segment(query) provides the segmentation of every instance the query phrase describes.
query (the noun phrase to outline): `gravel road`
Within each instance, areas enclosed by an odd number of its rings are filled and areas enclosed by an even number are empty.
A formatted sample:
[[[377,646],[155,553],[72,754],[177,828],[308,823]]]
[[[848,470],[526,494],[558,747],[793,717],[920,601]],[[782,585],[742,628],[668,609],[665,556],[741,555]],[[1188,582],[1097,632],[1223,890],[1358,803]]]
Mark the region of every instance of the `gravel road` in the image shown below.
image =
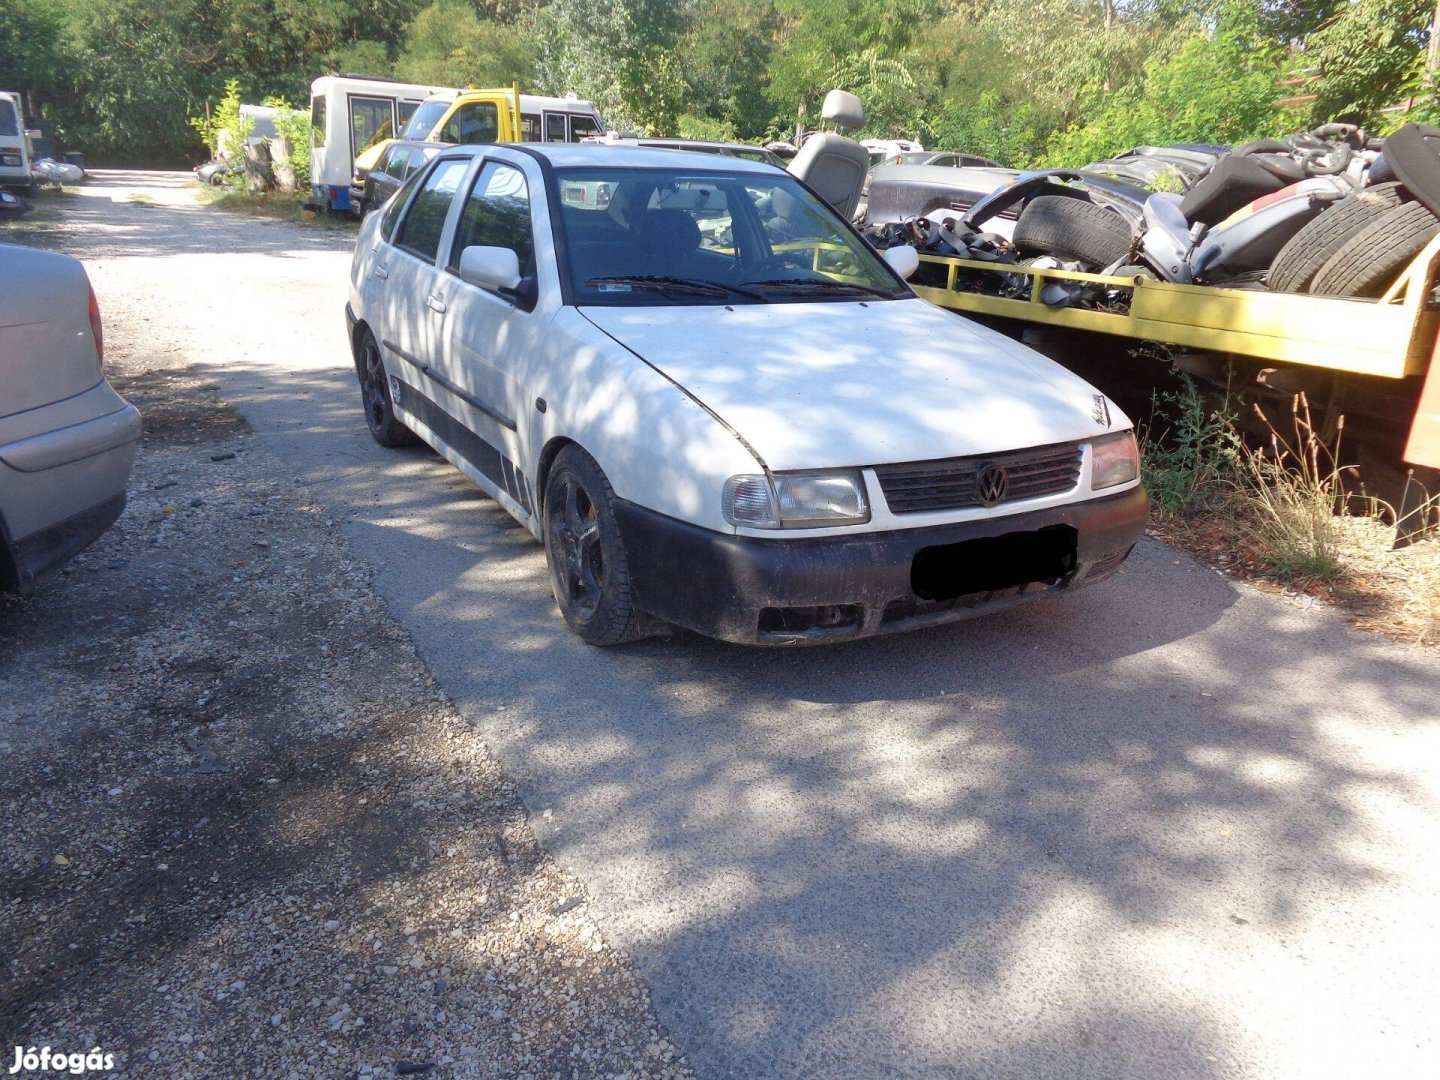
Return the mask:
[[[27,601],[0,597],[0,937],[0,1043],[7,1071],[16,1045],[114,1053],[118,1075],[137,1078],[505,1077],[688,1076],[629,961],[609,947],[590,916],[585,887],[540,850],[514,784],[502,775],[475,723],[457,713],[379,597],[333,515],[192,366],[211,339],[239,341],[285,328],[242,316],[193,335],[173,318],[189,296],[226,293],[226,254],[201,255],[207,266],[149,282],[131,275],[168,247],[198,251],[261,242],[280,266],[344,246],[348,231],[321,231],[295,245],[273,226],[221,217],[210,225],[175,187],[144,187],[155,205],[132,201],[122,176],[107,176],[85,190],[58,225],[26,221],[16,237],[85,256],[105,313],[109,379],[142,410],[146,427],[127,510],[117,527]]]
[[[183,618],[152,638],[106,621],[102,588],[138,589],[163,512],[142,495],[159,478],[149,447],[123,527],[29,608],[5,610],[2,634],[28,630],[68,658],[37,692],[41,651],[2,659],[6,695],[61,695],[51,721],[3,728],[27,757],[3,779],[22,806],[68,800],[6,841],[7,919],[23,949],[49,905],[70,904],[66,929],[31,946],[28,1008],[3,1015],[88,1023],[140,1060],[160,1046],[174,1068],[210,1075],[182,1037],[191,1022],[224,1047],[244,1044],[260,1076],[308,1066],[266,1020],[228,1023],[214,997],[239,956],[252,956],[266,915],[283,922],[279,961],[311,997],[262,976],[264,1007],[312,1008],[304,1033],[324,1076],[336,971],[350,970],[371,1003],[387,968],[409,963],[401,894],[438,913],[465,909],[504,860],[448,838],[466,828],[528,832],[506,784],[519,791],[537,840],[535,889],[557,898],[584,891],[588,921],[572,933],[522,913],[549,942],[613,941],[577,995],[614,1052],[591,1076],[681,1064],[706,1077],[1403,1077],[1433,1074],[1440,1047],[1432,1012],[1440,994],[1440,659],[1354,630],[1313,604],[1255,592],[1149,541],[1117,580],[1066,600],[921,633],[789,653],[748,650],[682,635],[612,651],[589,650],[565,631],[550,598],[537,545],[431,452],[383,452],[365,434],[342,331],[347,235],[194,209],[183,177],[106,174],[87,188],[60,243],[86,258],[110,324],[134,349],[190,363],[250,425],[234,464],[197,458],[187,479],[233,471],[275,489],[274,519],[304,523],[320,558],[252,564],[255,535],[232,515],[219,561],[214,595],[257,613],[237,629],[292,657],[256,685],[275,696],[227,748],[254,766],[241,827],[189,823],[215,860],[230,842],[251,845],[232,890],[191,883],[191,927],[162,948],[83,917],[74,853],[112,785],[95,725],[57,765],[42,746],[94,717],[86,693],[135,701],[128,725],[99,725],[134,753],[152,788],[214,745],[154,747],[150,731],[178,732],[164,697],[174,666],[136,685],[96,661],[120,648],[173,649]],[[92,845],[91,885],[118,891],[88,907],[144,914],[183,797],[115,857]],[[397,996],[388,1039],[363,1044],[366,1064],[429,1053],[455,1076],[487,1075],[443,1040],[460,1007],[396,1045],[417,1008]],[[349,793],[372,781],[396,785],[395,820],[424,820],[415,803],[446,802],[436,821],[393,855],[368,839]],[[293,627],[264,635],[263,623],[334,589],[337,634],[330,662]],[[286,807],[264,750],[296,764],[316,761],[329,796]],[[329,867],[303,888],[266,877],[264,855],[279,844]],[[477,777],[447,772],[450,795],[407,795],[438,769],[450,737],[478,755]],[[458,979],[483,994],[482,954],[456,950],[405,987]],[[368,884],[341,849],[369,852],[391,892]],[[470,1044],[489,1063],[503,1021]],[[510,816],[486,825],[479,808],[499,798]],[[553,1028],[547,1053],[569,1053],[569,1029]],[[410,652],[411,643],[440,686],[440,701]],[[372,773],[333,767],[361,753]],[[237,668],[248,636],[225,645]]]

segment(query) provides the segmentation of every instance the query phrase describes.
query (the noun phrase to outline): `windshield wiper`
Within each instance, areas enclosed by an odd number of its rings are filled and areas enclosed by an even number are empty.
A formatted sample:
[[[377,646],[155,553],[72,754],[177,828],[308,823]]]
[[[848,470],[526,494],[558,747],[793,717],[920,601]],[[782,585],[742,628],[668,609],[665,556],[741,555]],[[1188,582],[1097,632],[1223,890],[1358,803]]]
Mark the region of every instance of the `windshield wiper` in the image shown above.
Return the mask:
[[[807,289],[830,292],[837,291],[858,292],[894,300],[899,294],[892,290],[886,290],[858,283],[837,281],[823,278],[785,278],[743,282],[744,287],[755,288],[774,288],[788,290]]]
[[[589,278],[583,283],[587,286],[621,285],[665,291],[688,292],[693,294],[720,297],[736,295],[761,302],[768,302],[764,296],[741,287],[708,280],[655,275],[623,276]]]

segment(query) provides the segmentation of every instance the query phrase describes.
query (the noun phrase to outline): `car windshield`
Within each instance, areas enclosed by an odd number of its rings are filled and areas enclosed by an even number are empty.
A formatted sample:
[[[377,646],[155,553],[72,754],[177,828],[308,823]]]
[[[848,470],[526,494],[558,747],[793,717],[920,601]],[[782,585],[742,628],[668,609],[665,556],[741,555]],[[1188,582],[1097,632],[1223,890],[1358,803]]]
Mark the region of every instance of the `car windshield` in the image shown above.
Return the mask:
[[[13,103],[7,100],[0,100],[0,136],[11,137],[19,137],[20,129],[18,115]]]
[[[425,101],[416,109],[404,129],[402,137],[407,139],[424,140],[449,108],[450,102],[442,100]]]
[[[735,304],[896,299],[912,295],[885,263],[834,212],[785,173],[666,169],[571,168],[556,170],[564,255],[562,264],[576,305]]]

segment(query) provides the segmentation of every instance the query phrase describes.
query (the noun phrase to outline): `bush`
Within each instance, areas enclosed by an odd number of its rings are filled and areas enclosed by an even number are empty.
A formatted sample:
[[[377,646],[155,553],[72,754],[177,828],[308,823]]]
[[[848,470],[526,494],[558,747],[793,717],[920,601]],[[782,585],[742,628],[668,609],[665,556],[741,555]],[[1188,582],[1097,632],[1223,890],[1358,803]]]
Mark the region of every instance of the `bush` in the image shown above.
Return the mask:
[[[1141,427],[1142,477],[1157,515],[1163,520],[1189,517],[1219,508],[1234,495],[1244,446],[1233,425],[1234,416],[1227,411],[1229,396],[1219,410],[1209,408],[1192,380],[1182,376],[1182,387],[1178,392],[1158,393],[1153,397],[1151,420]],[[1165,427],[1158,427],[1157,415],[1166,408],[1174,414]]]

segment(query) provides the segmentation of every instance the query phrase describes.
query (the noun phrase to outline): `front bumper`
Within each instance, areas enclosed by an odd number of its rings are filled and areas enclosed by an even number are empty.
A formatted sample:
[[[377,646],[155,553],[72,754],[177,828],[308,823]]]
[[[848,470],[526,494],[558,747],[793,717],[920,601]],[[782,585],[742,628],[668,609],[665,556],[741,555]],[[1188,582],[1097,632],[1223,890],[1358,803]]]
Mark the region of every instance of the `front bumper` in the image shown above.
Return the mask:
[[[724,534],[679,521],[623,501],[615,508],[627,552],[636,606],[657,618],[730,642],[769,645],[797,645],[850,639],[953,621],[1093,584],[1115,573],[1145,529],[1149,501],[1142,486],[1127,491],[1074,504],[996,518],[892,532],[811,538],[756,538]],[[995,586],[951,596],[927,595],[922,570],[948,558],[950,546],[989,539],[997,543],[951,550],[959,560],[970,554],[1036,550],[1035,580],[1015,584],[1012,577]],[[1063,538],[1070,550],[1062,563],[1047,560],[1053,538]],[[984,576],[983,565],[944,577],[967,580]],[[1022,554],[1019,575],[1025,577]]]

